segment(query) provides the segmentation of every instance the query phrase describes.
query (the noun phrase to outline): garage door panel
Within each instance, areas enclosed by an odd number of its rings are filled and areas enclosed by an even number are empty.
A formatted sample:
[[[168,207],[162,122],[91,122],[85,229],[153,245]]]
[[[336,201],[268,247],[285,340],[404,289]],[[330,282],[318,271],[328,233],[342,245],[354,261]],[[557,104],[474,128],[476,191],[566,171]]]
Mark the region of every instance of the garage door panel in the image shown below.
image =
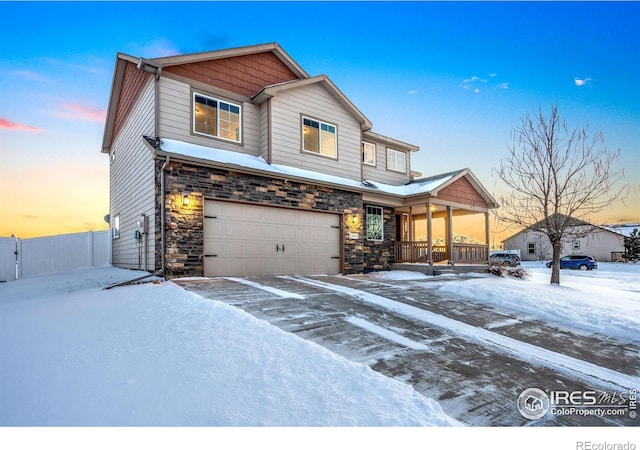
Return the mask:
[[[284,225],[280,227],[280,237],[283,242],[289,242],[298,240],[298,232],[301,226],[297,225]]]
[[[270,224],[266,223],[268,224],[263,224],[258,226],[262,229],[260,230],[256,230],[256,236],[261,235],[264,239],[276,242],[280,240],[280,227],[276,224]]]
[[[340,255],[340,234],[339,225],[341,216],[329,213],[322,213],[249,204],[234,203],[209,200],[205,204],[205,215],[218,217],[205,220],[205,236],[204,241],[205,255],[218,255],[205,258],[205,276],[225,275],[244,276],[255,275],[340,273],[340,259],[331,258]]]

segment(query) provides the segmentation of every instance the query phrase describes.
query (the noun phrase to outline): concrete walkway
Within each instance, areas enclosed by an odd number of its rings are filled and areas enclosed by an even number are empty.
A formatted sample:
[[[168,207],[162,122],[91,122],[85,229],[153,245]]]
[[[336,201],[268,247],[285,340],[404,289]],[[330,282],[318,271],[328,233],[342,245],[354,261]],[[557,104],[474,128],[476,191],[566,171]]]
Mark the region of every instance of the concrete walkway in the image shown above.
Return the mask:
[[[465,423],[476,426],[567,425],[571,426],[640,425],[640,420],[628,417],[607,417],[548,414],[541,419],[531,421],[521,416],[516,406],[517,398],[523,390],[534,387],[547,391],[596,391],[604,395],[619,392],[621,386],[640,381],[640,346],[636,343],[625,343],[603,336],[562,329],[535,319],[467,300],[446,296],[420,286],[431,281],[377,281],[369,277],[320,276],[316,277],[274,277],[190,279],[174,280],[178,284],[205,297],[233,305],[282,329],[319,344],[353,361],[363,362],[382,374],[399,379],[414,386],[416,390],[439,401],[447,414]]]

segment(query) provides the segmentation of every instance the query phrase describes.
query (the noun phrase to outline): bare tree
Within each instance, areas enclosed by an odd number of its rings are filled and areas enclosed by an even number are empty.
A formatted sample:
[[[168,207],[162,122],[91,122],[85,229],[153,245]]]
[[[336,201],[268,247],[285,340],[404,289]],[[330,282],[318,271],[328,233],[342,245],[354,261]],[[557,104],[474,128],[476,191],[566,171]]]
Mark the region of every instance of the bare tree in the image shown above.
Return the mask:
[[[610,152],[605,147],[602,132],[590,133],[587,126],[569,129],[565,120],[559,116],[557,106],[552,106],[549,116],[545,116],[541,108],[535,116],[526,114],[522,117],[520,127],[514,129],[508,155],[502,161],[500,167],[493,172],[512,192],[500,198],[501,207],[496,214],[499,220],[508,227],[541,232],[547,236],[551,245],[553,261],[551,279],[551,284],[560,284],[559,260],[563,243],[585,233],[584,222],[589,222],[588,217],[599,212],[605,207],[624,197],[628,189],[626,184],[620,186],[625,172],[615,169],[619,159],[620,151]]]

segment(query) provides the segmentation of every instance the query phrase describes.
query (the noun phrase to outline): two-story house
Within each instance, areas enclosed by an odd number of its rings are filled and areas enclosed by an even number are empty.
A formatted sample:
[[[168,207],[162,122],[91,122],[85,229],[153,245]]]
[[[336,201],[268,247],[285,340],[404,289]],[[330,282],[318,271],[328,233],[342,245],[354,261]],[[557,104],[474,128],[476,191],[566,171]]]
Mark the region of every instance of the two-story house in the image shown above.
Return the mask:
[[[485,214],[486,243],[488,243],[488,211],[497,204],[468,169],[422,179],[414,179],[410,157],[419,147],[372,132],[372,123],[325,75],[309,76],[278,44],[266,44],[225,50],[150,59],[117,54],[102,148],[110,160],[110,218],[112,233],[112,258],[114,266],[161,271],[167,276],[347,273],[389,269],[394,262],[487,261],[488,245],[457,247],[452,241],[453,217],[459,214]],[[434,248],[430,232],[433,220],[444,220],[447,232],[446,246]],[[415,242],[415,228],[424,225],[429,241]]]

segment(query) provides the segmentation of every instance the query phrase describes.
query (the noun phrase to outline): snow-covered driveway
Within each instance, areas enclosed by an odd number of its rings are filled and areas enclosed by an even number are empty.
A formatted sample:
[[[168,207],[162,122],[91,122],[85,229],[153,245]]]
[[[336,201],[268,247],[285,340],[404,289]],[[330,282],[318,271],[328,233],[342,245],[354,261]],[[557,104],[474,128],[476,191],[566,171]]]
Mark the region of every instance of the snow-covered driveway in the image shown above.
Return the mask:
[[[586,305],[570,287],[547,287],[545,283],[477,277],[428,278],[409,273],[403,275],[397,273],[352,277],[268,277],[245,279],[204,279],[178,280],[180,284],[202,295],[232,304],[283,329],[320,344],[352,360],[367,363],[375,370],[413,385],[416,390],[439,401],[449,415],[471,425],[598,425],[609,424],[638,425],[638,420],[628,417],[602,417],[571,415],[547,415],[534,423],[522,418],[516,407],[516,401],[522,390],[535,387],[546,391],[561,390],[570,392],[592,390],[604,393],[619,393],[640,387],[640,338],[638,334],[640,297],[633,282],[623,283],[623,297]],[[515,299],[513,292],[521,292]],[[571,318],[578,311],[579,317]]]

